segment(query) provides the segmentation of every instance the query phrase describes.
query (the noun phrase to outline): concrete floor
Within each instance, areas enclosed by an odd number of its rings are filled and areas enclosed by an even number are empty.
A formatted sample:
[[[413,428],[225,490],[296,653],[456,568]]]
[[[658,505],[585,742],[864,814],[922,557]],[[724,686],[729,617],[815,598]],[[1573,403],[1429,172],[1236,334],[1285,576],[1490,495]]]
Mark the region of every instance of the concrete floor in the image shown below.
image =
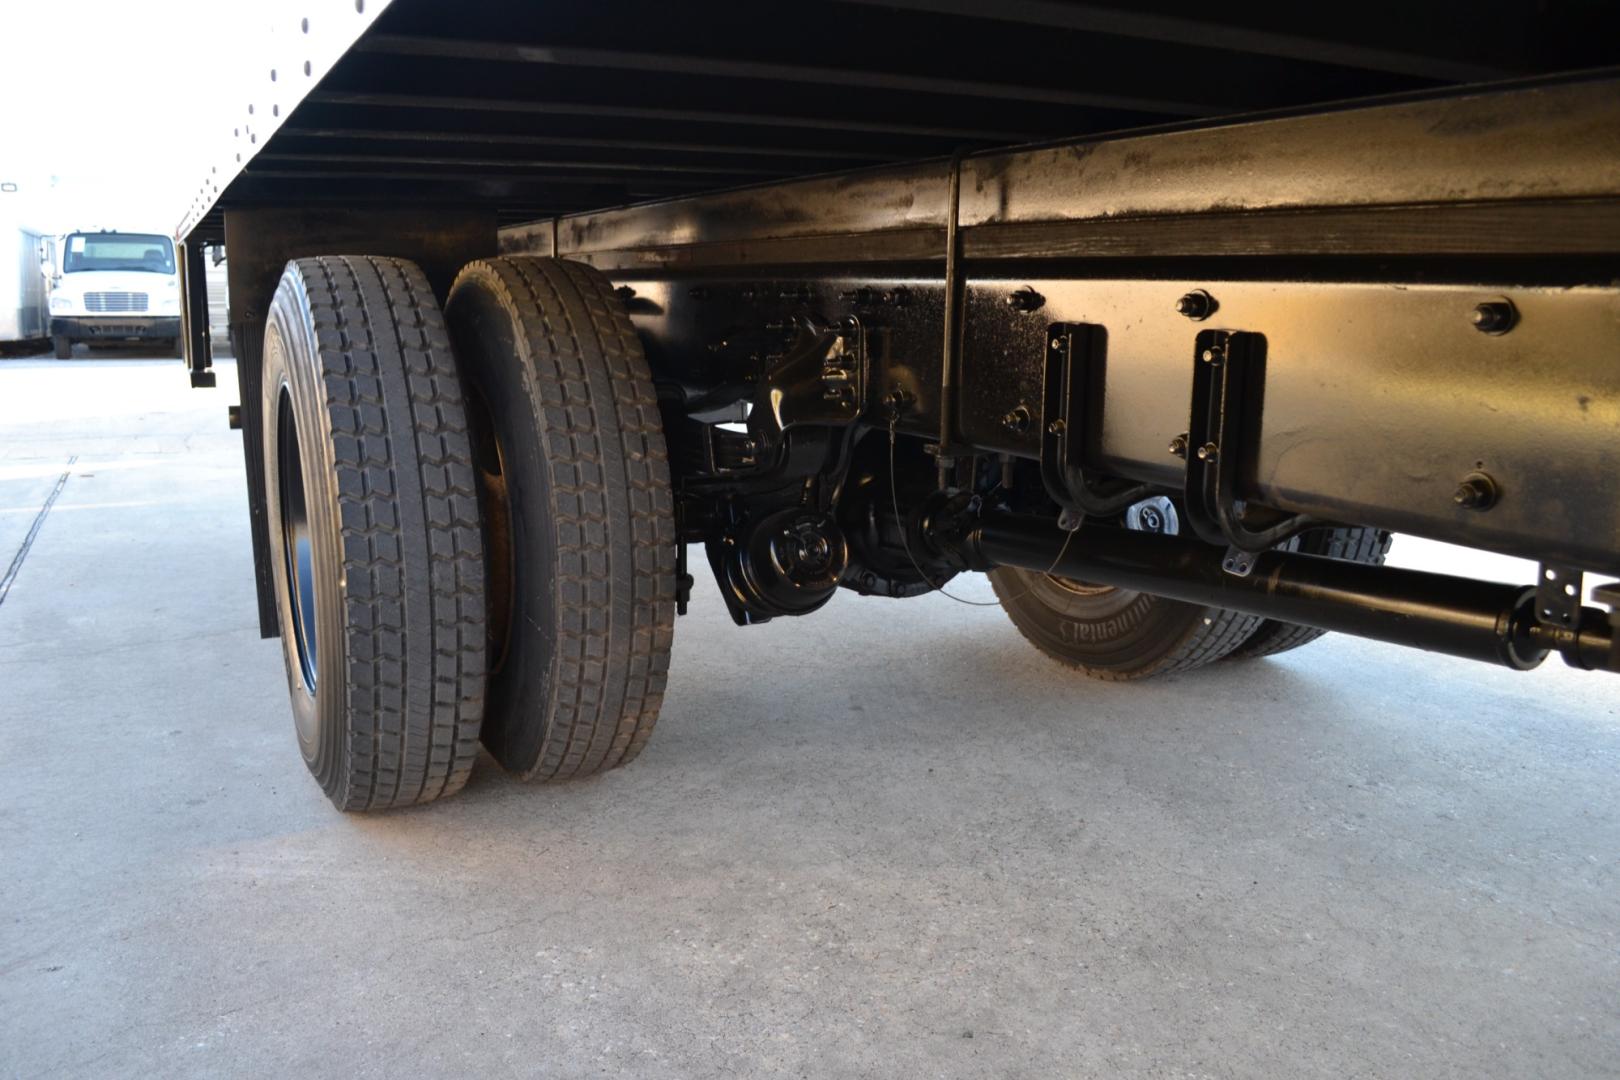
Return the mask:
[[[61,475],[69,476],[0,609],[0,1024],[0,1075],[74,1076],[1021,1077],[1599,1077],[1620,1073],[1620,680],[1548,666],[1528,676],[1338,637],[1282,658],[1124,687],[1076,679],[1032,652],[997,609],[840,596],[819,616],[735,630],[707,580],[677,632],[673,680],[657,737],[632,768],[562,788],[522,787],[485,760],[465,793],[437,806],[375,817],[337,815],[305,772],[292,735],[278,645],[257,637],[239,439],[223,425],[232,390],[193,392],[173,360],[0,362],[0,573]],[[1444,548],[1407,542],[1404,561],[1459,566]]]

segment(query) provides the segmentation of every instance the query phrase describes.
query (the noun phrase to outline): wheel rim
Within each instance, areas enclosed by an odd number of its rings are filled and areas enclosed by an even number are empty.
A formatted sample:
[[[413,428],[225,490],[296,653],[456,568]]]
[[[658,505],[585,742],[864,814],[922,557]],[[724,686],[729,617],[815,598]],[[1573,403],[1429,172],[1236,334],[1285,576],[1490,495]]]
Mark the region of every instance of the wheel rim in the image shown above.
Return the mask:
[[[1064,592],[1083,597],[1097,597],[1110,595],[1120,591],[1113,586],[1099,585],[1073,579],[1050,574],[1044,576],[1044,580]]]
[[[481,391],[470,389],[466,396],[466,406],[485,528],[487,585],[486,589],[489,671],[494,674],[504,668],[511,646],[511,615],[516,606],[516,568],[513,537],[513,517],[505,465],[505,453],[495,429],[492,413]]]
[[[291,615],[295,650],[305,691],[314,695],[318,671],[315,590],[312,537],[305,495],[301,457],[289,388],[283,384],[278,401],[278,483],[281,525],[287,584],[284,600]]]

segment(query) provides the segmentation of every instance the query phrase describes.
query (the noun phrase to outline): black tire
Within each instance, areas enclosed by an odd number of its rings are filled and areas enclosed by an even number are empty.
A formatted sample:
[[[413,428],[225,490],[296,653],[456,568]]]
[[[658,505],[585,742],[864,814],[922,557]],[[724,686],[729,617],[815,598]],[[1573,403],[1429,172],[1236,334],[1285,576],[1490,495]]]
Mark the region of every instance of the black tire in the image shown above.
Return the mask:
[[[1323,527],[1308,530],[1291,539],[1282,549],[1372,565],[1382,565],[1391,546],[1392,536],[1387,531],[1362,527]],[[1325,634],[1323,630],[1265,618],[1245,642],[1229,654],[1229,659],[1249,659],[1274,655],[1308,644]]]
[[[57,360],[71,359],[73,354],[73,343],[71,339],[61,335],[57,335],[52,338],[54,355]]]
[[[485,574],[476,489],[462,393],[440,312],[422,272],[403,260],[351,256],[302,259],[288,264],[270,307],[265,338],[262,400],[271,558],[296,728],[306,763],[334,804],[344,810],[372,810],[430,801],[459,790],[472,770],[482,718],[486,661]]]
[[[1024,636],[1046,655],[1097,678],[1125,681],[1197,668],[1220,659],[1249,639],[1261,618],[1116,588],[1090,585],[1018,568],[1000,567],[987,574],[1001,605]]]
[[[606,278],[585,264],[541,258],[498,258],[465,266],[450,293],[445,309],[479,431],[479,463],[491,554],[491,673],[483,742],[499,763],[528,780],[561,780],[624,765],[637,756],[652,732],[665,690],[673,627],[675,537],[665,442],[650,372],[627,313]]]

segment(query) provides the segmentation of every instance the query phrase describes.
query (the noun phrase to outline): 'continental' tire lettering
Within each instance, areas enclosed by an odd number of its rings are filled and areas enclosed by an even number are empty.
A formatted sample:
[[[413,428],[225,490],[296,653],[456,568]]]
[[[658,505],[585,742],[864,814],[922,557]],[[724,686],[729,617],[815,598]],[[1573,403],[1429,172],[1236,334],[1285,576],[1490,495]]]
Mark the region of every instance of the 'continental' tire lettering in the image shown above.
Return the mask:
[[[1139,626],[1151,608],[1153,598],[1147,594],[1142,594],[1121,612],[1104,620],[1084,622],[1070,619],[1060,619],[1058,626],[1059,639],[1066,644],[1081,644],[1117,638]]]

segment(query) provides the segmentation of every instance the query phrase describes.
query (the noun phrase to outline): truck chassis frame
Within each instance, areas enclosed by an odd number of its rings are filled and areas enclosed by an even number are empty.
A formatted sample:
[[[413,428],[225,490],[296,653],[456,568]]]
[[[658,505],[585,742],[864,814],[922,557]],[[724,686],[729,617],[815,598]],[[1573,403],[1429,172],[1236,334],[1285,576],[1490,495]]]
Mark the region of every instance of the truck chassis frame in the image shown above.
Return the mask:
[[[1017,565],[1528,668],[1553,649],[1577,666],[1620,670],[1613,612],[1580,605],[1582,572],[1620,573],[1620,375],[1615,254],[1620,251],[1620,82],[1599,76],[1422,95],[1366,107],[1201,124],[954,157],[549,219],[499,231],[490,211],[429,206],[227,209],[224,217],[264,630],[276,628],[266,560],[257,381],[265,298],[287,259],[350,250],[416,259],[441,295],[460,264],[493,251],[581,260],[611,276],[644,342],[664,413],[676,499],[682,600],[690,589],[683,544],[701,541],[739,624],[816,610],[840,586],[899,597],[929,591],[958,570]],[[1326,523],[1396,530],[1539,560],[1544,570],[1536,586],[1501,587],[1270,551],[1305,527]],[[1147,498],[1172,498],[1189,525],[1177,539],[1123,535],[1121,513]],[[209,379],[207,351],[191,326],[193,379]],[[1594,597],[1613,610],[1620,595],[1607,588]]]

